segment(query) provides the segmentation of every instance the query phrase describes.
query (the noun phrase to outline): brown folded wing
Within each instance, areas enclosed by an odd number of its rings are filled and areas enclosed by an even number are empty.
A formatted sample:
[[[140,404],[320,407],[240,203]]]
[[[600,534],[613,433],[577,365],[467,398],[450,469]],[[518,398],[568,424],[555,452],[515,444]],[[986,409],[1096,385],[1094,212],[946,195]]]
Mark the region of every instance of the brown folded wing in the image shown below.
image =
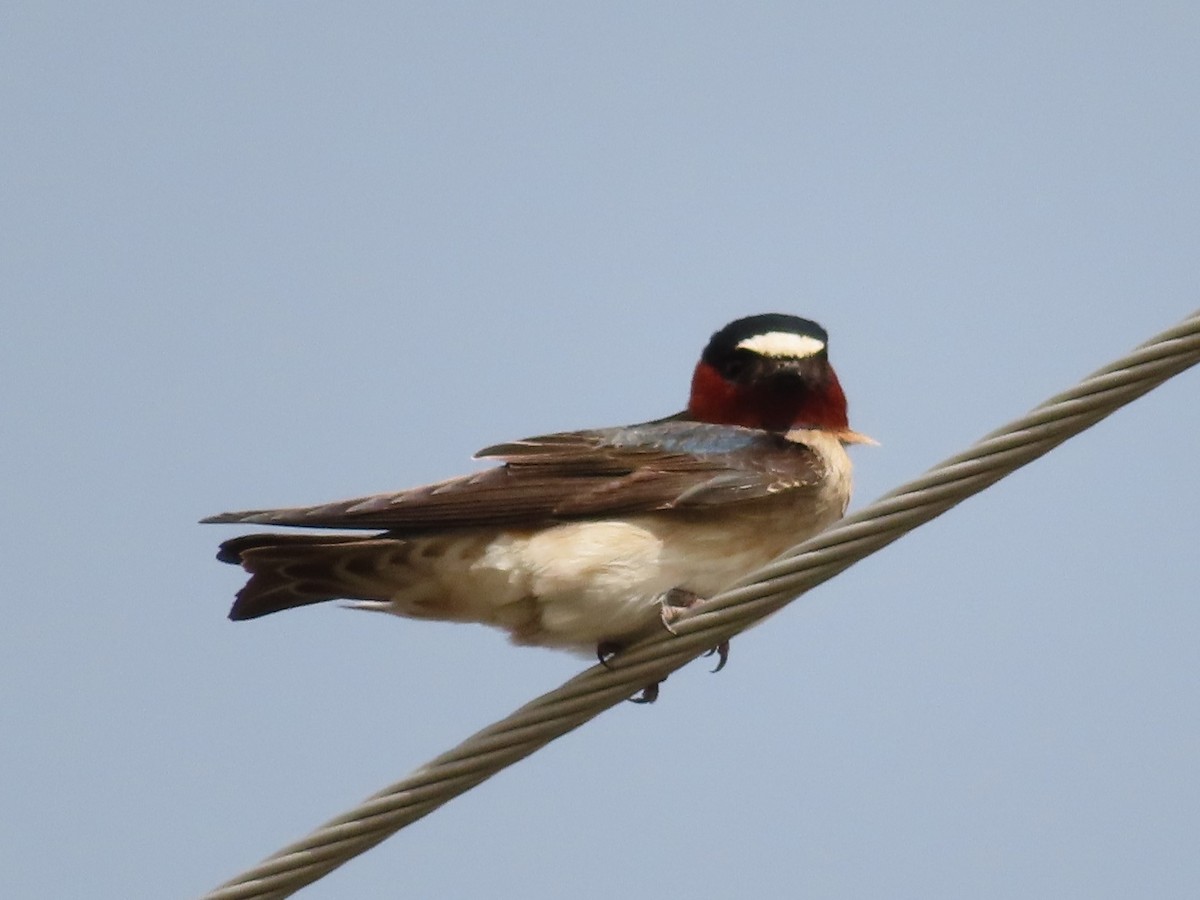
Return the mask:
[[[823,474],[820,459],[811,448],[777,434],[743,428],[668,420],[627,428],[558,433],[488,448],[478,456],[502,460],[505,464],[482,472],[407,490],[310,507],[225,513],[202,520],[206,522],[330,528],[386,530],[400,535],[489,526],[534,526],[551,522],[662,510],[706,508],[814,486]]]

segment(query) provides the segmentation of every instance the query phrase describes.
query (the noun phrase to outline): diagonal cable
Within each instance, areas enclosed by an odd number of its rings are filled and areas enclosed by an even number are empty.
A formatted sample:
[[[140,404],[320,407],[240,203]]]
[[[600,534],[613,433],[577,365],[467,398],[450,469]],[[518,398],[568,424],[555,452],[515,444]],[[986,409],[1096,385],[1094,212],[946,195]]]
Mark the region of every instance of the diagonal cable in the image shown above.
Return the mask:
[[[510,765],[589,720],[786,605],[800,595],[1042,455],[1173,376],[1200,362],[1200,309],[1187,318],[1014,421],[778,558],[673,623],[676,634],[662,634],[635,644],[616,657],[613,671],[596,665],[474,735],[446,753],[206,895],[202,900],[272,900],[287,897]]]

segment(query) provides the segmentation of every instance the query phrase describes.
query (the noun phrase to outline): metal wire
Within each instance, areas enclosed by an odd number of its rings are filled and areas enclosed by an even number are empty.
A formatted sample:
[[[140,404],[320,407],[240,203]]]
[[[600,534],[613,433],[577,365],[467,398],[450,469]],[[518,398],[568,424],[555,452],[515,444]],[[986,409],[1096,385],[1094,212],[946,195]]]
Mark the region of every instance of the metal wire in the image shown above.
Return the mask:
[[[271,900],[286,897],[558,737],[570,731],[786,605],[800,595],[1042,455],[1178,373],[1200,362],[1200,309],[1186,319],[1018,419],[780,557],[673,623],[676,634],[663,634],[631,646],[614,660],[612,670],[596,665],[478,733],[367,800],[206,895],[202,900]]]

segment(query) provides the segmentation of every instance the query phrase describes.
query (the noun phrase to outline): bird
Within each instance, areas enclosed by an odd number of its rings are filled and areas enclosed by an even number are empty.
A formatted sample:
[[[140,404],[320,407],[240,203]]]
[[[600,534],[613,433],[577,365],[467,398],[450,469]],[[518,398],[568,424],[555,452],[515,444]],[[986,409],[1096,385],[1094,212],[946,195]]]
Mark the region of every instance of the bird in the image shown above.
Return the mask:
[[[671,416],[631,425],[554,433],[489,446],[475,455],[498,466],[427,485],[315,506],[230,512],[208,517],[204,523],[335,529],[340,533],[255,533],[221,542],[217,559],[241,566],[250,575],[228,614],[235,622],[330,600],[411,619],[484,624],[507,632],[512,643],[595,654],[605,666],[627,645],[666,626],[684,609],[695,606],[844,516],[852,491],[852,465],[845,446],[876,443],[849,427],[846,397],[829,359],[827,330],[814,321],[781,312],[739,318],[713,333],[694,368],[686,409]],[[651,703],[658,695],[657,682],[630,699]],[[712,649],[725,665],[728,642]]]

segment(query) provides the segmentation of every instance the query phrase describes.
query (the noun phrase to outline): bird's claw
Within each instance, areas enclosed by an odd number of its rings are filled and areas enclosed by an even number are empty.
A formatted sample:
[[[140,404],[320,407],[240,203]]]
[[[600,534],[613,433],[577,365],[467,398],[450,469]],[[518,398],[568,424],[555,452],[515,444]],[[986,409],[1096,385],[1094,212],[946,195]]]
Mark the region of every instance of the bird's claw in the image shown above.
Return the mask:
[[[658,699],[659,693],[659,688],[661,681],[647,685],[641,689],[639,693],[629,698],[629,701],[638,704],[649,704],[653,703]]]
[[[596,652],[599,663],[607,669],[613,672],[614,668],[611,662],[612,658],[623,649],[623,645],[615,641],[602,641],[597,645]],[[648,704],[656,701],[659,694],[659,686],[665,678],[659,681],[645,686],[636,694],[628,699],[632,702],[640,704]]]
[[[596,651],[598,662],[607,669],[612,670],[611,659],[623,648],[620,644],[614,641],[601,641],[597,646]]]
[[[718,662],[716,666],[712,671],[714,674],[722,670],[728,661],[730,644],[727,639],[715,647],[707,651],[703,656],[707,657],[718,654]]]

